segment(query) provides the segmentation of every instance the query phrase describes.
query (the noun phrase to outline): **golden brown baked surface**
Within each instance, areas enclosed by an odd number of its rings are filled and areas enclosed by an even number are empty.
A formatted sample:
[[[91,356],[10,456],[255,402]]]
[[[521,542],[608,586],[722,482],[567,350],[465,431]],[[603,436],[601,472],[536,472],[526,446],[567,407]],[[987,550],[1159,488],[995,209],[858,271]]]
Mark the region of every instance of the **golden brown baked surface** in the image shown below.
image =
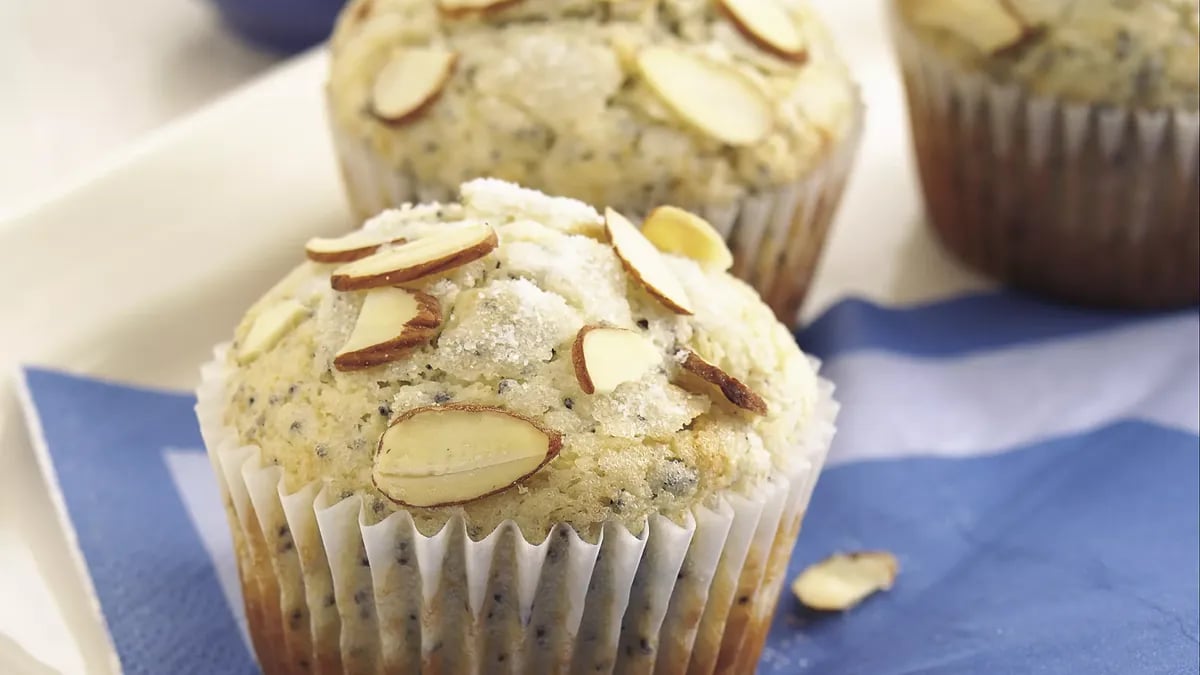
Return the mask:
[[[1197,22],[1200,5],[1194,0],[897,0],[900,17],[926,42],[963,68],[984,71],[998,80],[1017,82],[1036,94],[1087,103],[1096,102],[1140,108],[1177,108],[1196,110],[1200,105],[1200,29]]]
[[[411,454],[380,472],[376,449],[389,423],[424,407],[464,405],[502,409],[560,438],[555,458],[516,485],[465,504],[409,509],[424,532],[434,531],[452,514],[463,513],[473,531],[486,533],[505,519],[513,518],[532,539],[542,536],[556,522],[568,522],[585,534],[607,518],[618,518],[636,532],[650,513],[677,517],[721,489],[752,490],[772,472],[796,465],[795,444],[812,415],[818,392],[814,367],[751,289],[716,266],[662,253],[663,273],[679,281],[693,315],[679,314],[638,279],[666,286],[641,260],[623,261],[606,238],[604,217],[580,202],[549,197],[493,179],[465,184],[462,204],[424,205],[386,212],[368,222],[358,242],[408,240],[384,245],[373,256],[350,263],[304,262],[253,306],[238,327],[229,359],[226,420],[243,443],[260,445],[267,461],[280,465],[288,490],[322,479],[336,491],[365,494],[368,507],[381,517],[399,507],[378,486],[439,453],[417,440],[440,436],[414,425],[391,445]],[[495,247],[451,269],[403,283],[406,289],[333,290],[331,281],[404,256],[414,242],[472,239],[478,226],[495,231]],[[759,397],[767,413],[742,401],[743,410],[722,397],[722,391],[740,392],[727,381],[697,387],[684,365],[690,351]],[[597,372],[594,393],[584,393],[572,350],[584,325],[622,329],[584,346]],[[393,317],[414,313],[391,352],[366,316]],[[521,422],[496,417],[485,433],[537,435]],[[385,361],[339,367],[334,361],[350,348]],[[425,501],[438,484],[401,476],[406,490]],[[328,257],[337,246],[327,243],[308,247]],[[439,469],[445,476],[464,469],[450,461]],[[620,350],[614,362],[605,362],[612,344]],[[501,463],[481,450],[477,462]],[[409,292],[419,294],[421,303],[406,305]],[[463,424],[439,437],[465,434]]]
[[[487,11],[448,12],[429,0],[357,0],[346,7],[332,39],[332,63],[328,86],[332,123],[342,133],[364,140],[414,183],[448,187],[478,176],[493,176],[599,204],[627,206],[637,203],[728,204],[755,190],[791,183],[825,159],[831,146],[846,137],[855,121],[857,97],[847,72],[817,17],[803,0],[518,0]]]

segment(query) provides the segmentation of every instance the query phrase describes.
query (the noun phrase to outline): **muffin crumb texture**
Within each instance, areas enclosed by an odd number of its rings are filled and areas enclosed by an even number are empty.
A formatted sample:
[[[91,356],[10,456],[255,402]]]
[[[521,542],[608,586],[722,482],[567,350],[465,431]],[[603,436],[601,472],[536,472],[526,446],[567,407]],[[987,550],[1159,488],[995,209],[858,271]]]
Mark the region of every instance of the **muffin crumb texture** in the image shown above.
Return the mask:
[[[795,449],[817,402],[817,379],[813,366],[750,288],[713,265],[652,249],[651,256],[686,295],[691,315],[663,300],[636,272],[649,262],[623,260],[606,237],[605,217],[579,201],[550,197],[497,180],[481,179],[462,186],[462,203],[410,206],[385,212],[349,236],[310,241],[305,261],[254,305],[238,327],[228,361],[226,422],[244,443],[261,447],[265,461],[281,467],[287,492],[321,480],[336,494],[362,494],[369,520],[404,507],[424,534],[433,534],[453,515],[462,513],[473,537],[485,536],[504,520],[514,519],[529,540],[539,542],[555,524],[563,521],[591,540],[611,518],[640,533],[647,517],[659,513],[681,522],[688,510],[727,489],[751,492],[775,472],[792,470],[807,460]],[[348,290],[333,290],[339,276],[360,280]]]
[[[983,72],[998,81],[1019,83],[1036,94],[1081,103],[1102,103],[1148,109],[1174,108],[1194,111],[1200,108],[1200,8],[1198,0],[896,0],[906,24],[914,28],[924,41],[964,69]]]
[[[819,19],[804,0],[513,0],[497,3],[446,4],[424,0],[353,0],[343,12],[333,35],[328,94],[335,129],[367,144],[389,161],[407,184],[429,188],[451,187],[477,176],[495,176],[597,204],[612,204],[642,216],[657,203],[725,205],[760,191],[793,182],[821,163],[853,127],[858,103],[854,86]]]

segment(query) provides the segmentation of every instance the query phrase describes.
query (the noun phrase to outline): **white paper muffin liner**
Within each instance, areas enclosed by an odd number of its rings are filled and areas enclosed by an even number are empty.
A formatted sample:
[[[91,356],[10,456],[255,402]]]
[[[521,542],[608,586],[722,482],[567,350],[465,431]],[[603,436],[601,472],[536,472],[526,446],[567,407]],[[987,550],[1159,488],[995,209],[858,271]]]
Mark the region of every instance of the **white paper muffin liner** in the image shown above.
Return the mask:
[[[863,111],[860,103],[848,134],[828,151],[827,158],[794,183],[750,193],[742,199],[726,205],[678,204],[707,218],[725,237],[735,257],[734,274],[752,284],[784,324],[792,325],[809,286],[856,155],[862,131]],[[330,111],[331,128],[345,186],[351,206],[359,218],[365,219],[383,210],[403,204],[455,200],[459,185],[424,183],[377,152],[370,140],[342,129]],[[632,217],[642,218],[644,206],[608,204]],[[543,186],[528,185],[538,190]]]
[[[1075,302],[1136,307],[1161,307],[1191,304],[1200,300],[1200,200],[1197,158],[1200,141],[1200,117],[1195,110],[1141,110],[1111,105],[1074,103],[1032,95],[1018,84],[997,82],[980,73],[965,72],[922,41],[893,8],[892,27],[907,92],[915,148],[930,221],[946,246],[972,266],[1019,287]]]
[[[471,539],[461,518],[453,519],[434,536],[424,537],[403,510],[374,523],[357,495],[343,498],[317,482],[287,494],[279,466],[263,466],[260,448],[239,444],[236,432],[224,423],[227,344],[203,370],[196,409],[205,443],[217,474],[234,538],[252,640],[265,673],[607,673],[750,673],[757,663],[800,524],[831,441],[837,409],[830,383],[821,379],[819,401],[804,437],[795,450],[795,470],[775,476],[751,497],[729,492],[691,511],[682,525],[655,515],[637,537],[618,521],[605,524],[596,544],[582,540],[568,525],[558,524],[540,544],[527,543],[516,524],[508,520],[478,542]]]

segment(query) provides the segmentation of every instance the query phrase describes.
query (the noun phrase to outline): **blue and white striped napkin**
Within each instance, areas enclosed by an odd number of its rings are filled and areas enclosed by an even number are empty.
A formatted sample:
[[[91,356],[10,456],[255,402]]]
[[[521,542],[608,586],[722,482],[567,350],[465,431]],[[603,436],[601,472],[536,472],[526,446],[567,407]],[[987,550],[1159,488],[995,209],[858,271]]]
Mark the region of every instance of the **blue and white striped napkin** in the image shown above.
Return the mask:
[[[843,300],[798,334],[802,347],[821,358],[844,406],[830,464],[820,481],[792,562],[792,574],[835,551],[882,548],[897,554],[902,570],[894,588],[843,614],[820,615],[804,611],[785,590],[760,668],[762,675],[896,675],[918,673],[1200,673],[1200,314],[1194,309],[1170,314],[1124,315],[1063,308],[1001,294],[983,293],[910,308],[890,308],[858,300]],[[123,666],[127,673],[247,673],[257,671],[245,635],[233,555],[211,467],[201,445],[189,394],[144,390],[33,368],[24,370],[32,428],[39,432]]]

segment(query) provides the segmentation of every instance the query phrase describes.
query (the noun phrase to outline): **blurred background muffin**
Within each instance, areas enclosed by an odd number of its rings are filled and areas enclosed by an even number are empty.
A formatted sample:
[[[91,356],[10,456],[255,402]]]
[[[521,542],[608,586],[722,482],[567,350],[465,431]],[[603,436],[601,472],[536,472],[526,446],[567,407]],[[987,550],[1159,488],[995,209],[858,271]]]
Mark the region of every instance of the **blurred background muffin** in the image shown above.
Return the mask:
[[[807,287],[857,145],[861,113],[857,93],[823,26],[806,3],[777,0],[358,0],[347,5],[334,32],[328,94],[331,122],[350,200],[360,217],[412,200],[447,200],[464,179],[494,176],[593,203],[610,205],[639,220],[655,205],[672,204],[702,215],[728,240],[737,260],[734,273],[752,283],[783,320],[791,321]]]
[[[1192,0],[895,0],[894,31],[908,97],[916,155],[931,223],[948,248],[972,265],[1015,286],[1072,302],[1144,308],[1186,305],[1200,300],[1200,179],[1197,174],[1198,86],[1198,2]]]
[[[832,435],[832,389],[752,289],[723,271],[724,256],[661,253],[622,216],[490,179],[464,185],[462,201],[386,211],[349,236],[309,241],[306,260],[253,306],[204,374],[197,410],[206,444],[219,474],[234,539],[251,634],[264,672],[385,672],[522,673],[669,672],[752,672],[758,661],[798,530]]]

